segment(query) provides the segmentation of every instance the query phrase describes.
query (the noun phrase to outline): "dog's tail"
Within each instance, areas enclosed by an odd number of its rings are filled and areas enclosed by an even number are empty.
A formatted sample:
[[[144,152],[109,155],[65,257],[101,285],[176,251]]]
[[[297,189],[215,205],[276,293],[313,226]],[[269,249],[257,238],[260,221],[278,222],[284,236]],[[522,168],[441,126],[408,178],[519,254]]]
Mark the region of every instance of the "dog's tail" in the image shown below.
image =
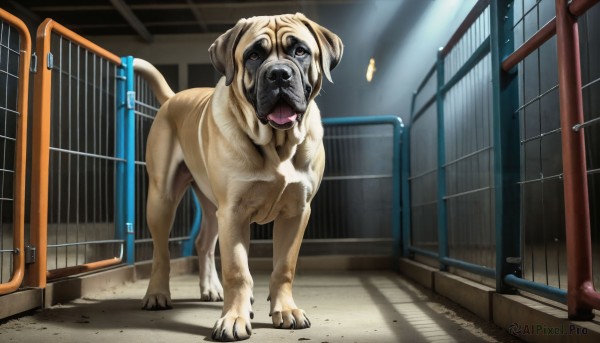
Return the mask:
[[[142,76],[149,83],[151,88],[161,105],[174,95],[173,90],[169,86],[164,77],[152,64],[142,59],[134,58],[133,65],[135,73],[136,72]]]

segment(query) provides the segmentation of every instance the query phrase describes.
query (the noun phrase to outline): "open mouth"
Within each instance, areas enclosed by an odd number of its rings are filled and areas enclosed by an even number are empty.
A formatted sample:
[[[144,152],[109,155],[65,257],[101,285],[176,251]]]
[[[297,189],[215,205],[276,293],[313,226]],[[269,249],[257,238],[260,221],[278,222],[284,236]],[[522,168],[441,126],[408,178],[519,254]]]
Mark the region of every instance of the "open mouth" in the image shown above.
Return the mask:
[[[295,123],[298,119],[301,114],[297,113],[291,106],[284,101],[279,101],[270,112],[266,117],[268,121],[271,126],[277,129],[288,129],[294,126]]]

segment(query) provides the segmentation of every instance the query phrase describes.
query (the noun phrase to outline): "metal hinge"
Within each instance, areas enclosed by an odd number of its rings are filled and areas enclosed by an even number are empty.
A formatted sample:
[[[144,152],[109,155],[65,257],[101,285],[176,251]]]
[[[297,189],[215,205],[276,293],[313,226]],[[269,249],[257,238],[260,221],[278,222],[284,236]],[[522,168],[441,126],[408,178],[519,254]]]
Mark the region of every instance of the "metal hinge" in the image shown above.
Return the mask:
[[[32,264],[36,262],[36,249],[34,246],[28,245],[26,246],[25,247],[25,263],[28,264]]]
[[[30,72],[33,73],[37,73],[37,56],[35,52],[34,52],[31,57],[30,66]]]
[[[521,258],[519,257],[507,257],[506,260],[507,263],[512,264],[521,264]]]
[[[128,91],[127,94],[127,109],[135,109],[135,103],[136,95],[135,91]]]
[[[53,54],[50,52],[48,52],[47,59],[47,68],[51,70],[52,68],[53,70]]]

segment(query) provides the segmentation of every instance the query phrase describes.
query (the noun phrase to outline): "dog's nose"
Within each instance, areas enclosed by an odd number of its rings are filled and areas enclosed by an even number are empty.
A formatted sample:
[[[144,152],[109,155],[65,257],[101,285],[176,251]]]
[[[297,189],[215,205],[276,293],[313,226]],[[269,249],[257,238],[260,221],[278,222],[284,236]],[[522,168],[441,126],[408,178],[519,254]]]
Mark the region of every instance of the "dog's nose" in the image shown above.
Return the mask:
[[[283,85],[291,80],[293,73],[292,69],[288,66],[284,65],[273,65],[267,72],[266,76],[269,82],[273,83],[279,86]]]

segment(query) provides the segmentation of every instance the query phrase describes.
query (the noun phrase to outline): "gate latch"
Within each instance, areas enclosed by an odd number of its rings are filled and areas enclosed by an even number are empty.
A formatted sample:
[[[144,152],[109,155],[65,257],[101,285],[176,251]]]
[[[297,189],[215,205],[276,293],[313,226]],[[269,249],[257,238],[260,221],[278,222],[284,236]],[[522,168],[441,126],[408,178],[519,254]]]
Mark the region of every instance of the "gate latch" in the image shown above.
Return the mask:
[[[25,263],[28,264],[32,264],[36,262],[36,249],[35,247],[30,245],[26,245],[25,248]]]

